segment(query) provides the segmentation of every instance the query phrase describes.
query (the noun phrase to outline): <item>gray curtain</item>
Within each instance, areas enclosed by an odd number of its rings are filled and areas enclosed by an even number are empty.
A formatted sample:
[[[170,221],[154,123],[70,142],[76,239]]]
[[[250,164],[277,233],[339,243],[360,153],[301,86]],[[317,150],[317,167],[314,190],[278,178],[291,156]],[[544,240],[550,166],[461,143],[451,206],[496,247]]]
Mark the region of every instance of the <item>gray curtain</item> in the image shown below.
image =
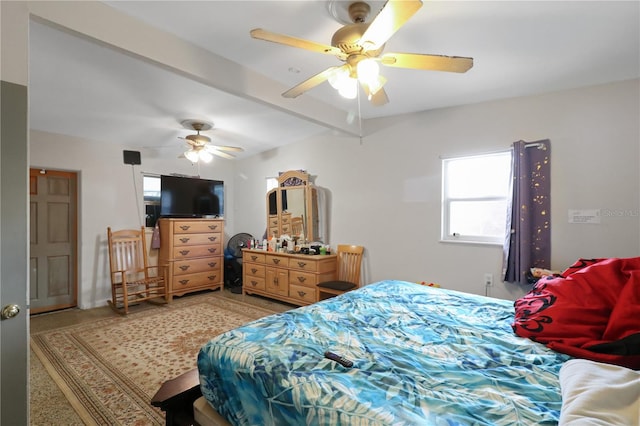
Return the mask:
[[[518,141],[513,144],[512,177],[512,200],[507,215],[507,233],[504,246],[503,265],[503,271],[504,281],[523,284],[528,283],[527,274],[532,267],[536,267],[549,269],[551,253],[550,190],[550,140],[545,140],[533,142]]]

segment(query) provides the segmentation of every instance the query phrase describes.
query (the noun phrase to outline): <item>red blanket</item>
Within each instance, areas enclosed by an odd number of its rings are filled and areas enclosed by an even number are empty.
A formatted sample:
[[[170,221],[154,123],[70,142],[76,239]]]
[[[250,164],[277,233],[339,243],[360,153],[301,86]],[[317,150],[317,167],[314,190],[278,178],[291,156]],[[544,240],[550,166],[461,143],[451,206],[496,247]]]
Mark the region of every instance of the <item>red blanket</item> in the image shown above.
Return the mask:
[[[640,369],[640,257],[623,259],[619,258],[580,260],[558,276],[540,279],[529,293],[515,302],[515,320],[512,326],[516,334],[544,344],[552,349],[575,357]]]

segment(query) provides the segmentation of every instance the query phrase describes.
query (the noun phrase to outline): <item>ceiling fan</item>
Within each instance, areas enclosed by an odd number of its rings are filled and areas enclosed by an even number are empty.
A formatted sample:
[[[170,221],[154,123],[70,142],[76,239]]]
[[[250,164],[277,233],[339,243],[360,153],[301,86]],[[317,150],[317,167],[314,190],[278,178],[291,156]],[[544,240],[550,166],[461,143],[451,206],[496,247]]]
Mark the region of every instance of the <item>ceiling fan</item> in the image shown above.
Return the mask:
[[[214,155],[224,158],[231,159],[236,157],[228,152],[241,152],[244,150],[240,147],[216,145],[211,143],[211,138],[200,134],[201,131],[210,130],[214,124],[196,120],[185,120],[180,123],[186,128],[195,130],[197,134],[188,135],[184,138],[178,137],[187,143],[189,149],[182,155],[193,163],[195,163],[201,160],[206,163],[210,162]]]
[[[253,38],[291,46],[325,54],[335,55],[345,65],[331,67],[315,75],[283,93],[285,98],[294,98],[328,80],[331,85],[345,98],[356,98],[359,82],[372,105],[382,105],[388,102],[388,98],[383,87],[387,80],[379,73],[379,64],[391,67],[406,68],[464,73],[473,66],[473,58],[464,57],[408,53],[383,53],[385,44],[397,30],[405,24],[422,6],[422,0],[388,0],[372,21],[366,21],[371,8],[368,3],[361,1],[352,2],[348,7],[349,18],[354,23],[346,24],[333,34],[330,46],[302,39],[270,32],[260,28],[249,31]]]

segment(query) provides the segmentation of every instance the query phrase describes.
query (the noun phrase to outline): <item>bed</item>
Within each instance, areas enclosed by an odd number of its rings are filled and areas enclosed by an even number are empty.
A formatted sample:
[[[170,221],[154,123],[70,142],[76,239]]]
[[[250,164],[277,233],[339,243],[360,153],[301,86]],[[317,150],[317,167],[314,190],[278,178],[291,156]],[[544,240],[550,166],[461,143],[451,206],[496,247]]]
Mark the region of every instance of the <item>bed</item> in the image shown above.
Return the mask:
[[[220,421],[235,425],[300,425],[304,424],[411,425],[421,424],[440,425],[514,425],[519,424],[558,425],[562,403],[559,375],[562,366],[570,357],[513,333],[514,302],[388,279],[332,299],[258,320],[214,338],[202,347],[198,356],[198,371],[203,397],[196,406],[196,414],[214,413]],[[353,362],[353,367],[346,367],[324,356],[328,350]]]

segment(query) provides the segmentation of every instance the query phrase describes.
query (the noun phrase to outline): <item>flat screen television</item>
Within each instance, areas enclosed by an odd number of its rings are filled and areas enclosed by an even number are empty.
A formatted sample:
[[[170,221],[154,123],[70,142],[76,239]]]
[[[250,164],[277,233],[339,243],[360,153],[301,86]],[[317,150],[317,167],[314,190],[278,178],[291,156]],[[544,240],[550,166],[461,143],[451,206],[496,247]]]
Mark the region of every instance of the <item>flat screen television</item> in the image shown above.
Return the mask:
[[[224,213],[224,182],[219,180],[212,180],[189,177],[184,177],[165,175],[161,175],[160,217],[223,217]]]

